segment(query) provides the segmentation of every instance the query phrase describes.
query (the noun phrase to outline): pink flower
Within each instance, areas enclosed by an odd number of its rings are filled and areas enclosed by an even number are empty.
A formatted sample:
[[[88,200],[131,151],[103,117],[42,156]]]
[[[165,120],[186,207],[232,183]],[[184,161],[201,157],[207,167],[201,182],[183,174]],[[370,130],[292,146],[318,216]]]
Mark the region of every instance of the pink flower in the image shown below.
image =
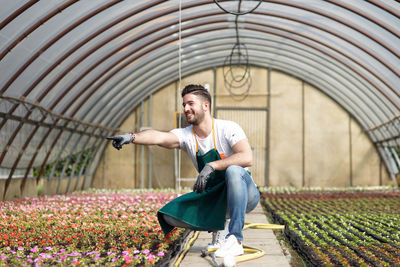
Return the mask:
[[[46,258],[44,259],[48,258],[46,259],[52,259],[54,258],[50,255],[45,253],[41,253],[39,254],[42,258]]]
[[[150,251],[151,250],[145,249],[143,252],[143,254],[148,254]]]
[[[81,254],[81,253],[73,251],[74,252],[72,252],[68,254],[65,255],[68,256],[72,256],[72,257],[76,256],[80,256]]]
[[[31,252],[35,253],[39,250],[37,250],[37,246],[36,246],[30,250]]]
[[[158,256],[162,257],[163,256],[166,254],[163,252],[158,252],[157,255]]]

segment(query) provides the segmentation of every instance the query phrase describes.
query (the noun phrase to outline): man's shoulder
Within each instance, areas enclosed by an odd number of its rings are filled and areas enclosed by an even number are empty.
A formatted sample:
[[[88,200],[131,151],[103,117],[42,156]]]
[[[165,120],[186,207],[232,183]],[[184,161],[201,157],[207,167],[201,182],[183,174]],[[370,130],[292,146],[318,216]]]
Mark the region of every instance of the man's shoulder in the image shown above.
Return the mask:
[[[223,128],[230,127],[237,127],[239,126],[240,128],[239,124],[231,120],[217,119],[215,119],[215,124],[216,122],[217,127],[220,126]]]
[[[192,134],[193,130],[192,131],[193,127],[194,126],[190,125],[189,126],[182,128],[176,128],[171,130],[171,132],[177,133],[185,135],[190,134]]]

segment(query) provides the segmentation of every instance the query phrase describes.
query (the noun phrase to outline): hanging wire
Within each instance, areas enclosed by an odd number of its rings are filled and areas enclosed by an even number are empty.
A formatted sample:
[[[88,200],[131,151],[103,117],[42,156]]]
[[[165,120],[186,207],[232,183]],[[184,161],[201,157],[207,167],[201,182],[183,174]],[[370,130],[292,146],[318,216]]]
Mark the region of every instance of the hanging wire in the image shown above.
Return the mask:
[[[239,12],[234,12],[224,9],[217,0],[214,0],[214,3],[218,5],[217,6],[225,12],[230,14],[238,16],[243,15],[250,13],[251,13],[259,7],[263,1],[264,0],[259,0],[258,4],[253,8],[252,9],[245,12],[240,12],[240,10],[237,11]]]
[[[182,20],[181,12],[182,10],[182,0],[180,0],[179,3],[179,22],[178,39],[179,39],[178,44],[178,60],[179,60],[178,64],[179,82],[178,89],[179,93],[181,90],[182,72],[181,74],[182,66],[182,53],[181,49],[182,47],[181,42],[182,44],[181,34],[182,26],[181,28]]]
[[[181,92],[182,72],[182,50],[181,52],[182,44],[181,32],[182,28],[181,26],[182,22],[182,14],[181,16],[182,10],[182,0],[179,0],[179,27],[178,40],[179,38],[178,47],[179,51],[178,52],[178,58],[179,62],[178,63],[178,67],[179,71],[178,72],[179,77],[178,92]],[[178,159],[177,173],[178,185],[178,189],[181,189],[181,165],[182,159],[181,150],[176,151],[178,150],[175,149],[175,153],[177,153]],[[179,123],[178,127],[181,128],[181,126],[182,128],[180,116],[178,121]]]
[[[230,54],[225,58],[223,66],[224,84],[233,99],[238,101],[242,101],[248,96],[252,83],[250,72],[248,50],[246,45],[240,41],[239,26],[239,16],[247,14],[253,12],[263,2],[261,1],[253,8],[245,12],[242,12],[241,9],[242,0],[238,0],[238,5],[237,12],[229,11],[222,7],[217,0],[214,0],[214,3],[225,12],[230,14],[235,15],[235,22],[236,42],[231,50]]]

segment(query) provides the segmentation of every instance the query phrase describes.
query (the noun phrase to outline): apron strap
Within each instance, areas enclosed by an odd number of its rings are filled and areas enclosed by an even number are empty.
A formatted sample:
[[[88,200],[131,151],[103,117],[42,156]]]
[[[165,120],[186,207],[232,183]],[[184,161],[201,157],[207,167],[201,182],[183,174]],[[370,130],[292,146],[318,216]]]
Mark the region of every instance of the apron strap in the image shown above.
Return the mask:
[[[212,120],[212,124],[213,140],[213,144],[216,151],[218,152],[217,147],[216,149],[215,134],[214,123],[214,119]],[[195,131],[194,128],[194,127],[192,128],[196,144],[196,154],[198,151],[198,144]]]

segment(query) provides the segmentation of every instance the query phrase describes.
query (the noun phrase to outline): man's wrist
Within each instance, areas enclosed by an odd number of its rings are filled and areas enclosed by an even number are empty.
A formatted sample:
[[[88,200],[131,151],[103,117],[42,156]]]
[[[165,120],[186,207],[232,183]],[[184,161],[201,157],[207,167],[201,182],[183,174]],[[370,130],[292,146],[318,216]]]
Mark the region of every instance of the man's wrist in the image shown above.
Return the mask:
[[[210,163],[206,163],[213,168],[214,171],[216,168],[215,163],[213,162],[208,162]]]
[[[136,134],[134,133],[130,133],[131,138],[130,143],[134,143],[135,139],[136,139]]]

